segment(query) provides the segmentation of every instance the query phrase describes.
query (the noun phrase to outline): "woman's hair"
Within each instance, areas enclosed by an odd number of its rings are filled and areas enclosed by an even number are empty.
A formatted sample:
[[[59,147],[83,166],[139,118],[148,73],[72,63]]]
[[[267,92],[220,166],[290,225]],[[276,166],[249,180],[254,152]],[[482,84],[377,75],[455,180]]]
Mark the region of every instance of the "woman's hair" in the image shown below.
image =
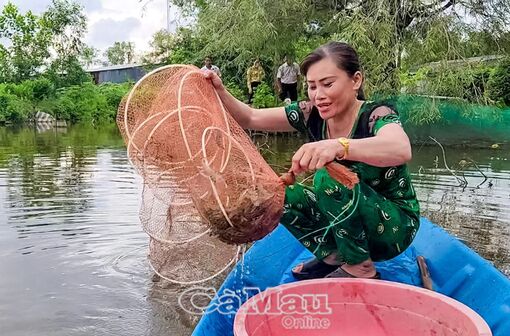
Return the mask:
[[[306,76],[310,66],[325,58],[330,57],[334,61],[338,68],[344,70],[351,78],[356,72],[361,70],[358,54],[353,47],[346,43],[333,41],[319,47],[305,57],[300,66],[302,75]],[[358,95],[358,99],[364,100],[365,98],[362,87],[359,88]]]

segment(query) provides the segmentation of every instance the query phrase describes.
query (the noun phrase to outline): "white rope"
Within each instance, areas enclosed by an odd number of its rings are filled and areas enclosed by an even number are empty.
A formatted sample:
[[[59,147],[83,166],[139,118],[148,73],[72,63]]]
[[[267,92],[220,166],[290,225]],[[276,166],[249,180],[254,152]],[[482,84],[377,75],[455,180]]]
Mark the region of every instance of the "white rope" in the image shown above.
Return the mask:
[[[204,141],[206,136],[209,131],[214,130],[219,131],[229,138],[231,142],[238,146],[240,150],[244,155],[247,161],[251,173],[252,181],[255,182],[255,175],[253,167],[251,161],[245,152],[240,144],[230,135],[222,129],[217,127],[207,127],[204,131],[202,135],[202,151],[204,155],[204,165],[206,165],[206,168],[210,169],[210,163],[207,157],[207,153]],[[209,180],[216,200],[219,207],[224,216],[232,228],[234,225],[229,217],[221,200],[218,193],[213,176],[209,176]],[[228,156],[226,163],[227,163],[231,156]]]
[[[129,94],[125,104],[124,113],[124,126],[126,134],[128,138],[131,138],[128,125],[127,123],[128,119],[127,116],[130,102],[135,91],[146,79],[154,74],[167,69],[175,67],[176,68],[178,67],[183,68],[188,68],[192,70],[196,69],[196,67],[180,64],[170,64],[172,65],[167,65],[156,69],[148,73],[144,76],[134,85]]]
[[[157,182],[167,174],[175,175],[179,170],[194,167],[190,163],[195,162],[202,155],[204,167],[211,169],[210,165],[214,162],[221,151],[219,174],[224,172],[231,158],[232,145],[237,146],[246,158],[251,176],[251,180],[255,182],[255,172],[251,161],[242,147],[232,136],[229,121],[229,116],[223,105],[217,92],[213,89],[217,101],[223,115],[224,129],[217,126],[208,127],[203,131],[201,141],[201,148],[194,154],[187,136],[188,131],[184,124],[183,113],[199,113],[201,117],[210,115],[210,111],[200,106],[182,106],[184,87],[185,83],[190,76],[203,75],[195,66],[175,64],[161,67],[150,72],[140,79],[130,91],[124,106],[124,128],[128,144],[127,146],[128,160],[135,167],[129,153],[137,153],[141,155],[140,159],[143,163],[150,142],[160,127],[172,117],[176,115],[182,137],[188,156],[187,160],[176,162],[161,162],[171,168],[155,176]],[[169,68],[189,69],[190,71],[184,74],[179,84],[177,95],[177,108],[170,112],[164,111],[153,114],[133,129],[130,129],[128,114],[135,93],[146,79]],[[241,249],[239,245],[233,258],[218,272],[206,278],[192,281],[182,281],[170,278],[160,273],[149,259],[149,265],[158,276],[170,282],[182,285],[198,284],[215,278],[225,271],[238,259]],[[179,241],[157,237],[157,231],[150,231],[150,226],[144,224],[144,231],[157,242],[166,244],[179,245],[190,243],[210,233],[210,228],[188,239]],[[212,175],[203,174],[197,166],[197,173],[180,182],[188,182],[199,176],[207,176],[210,182],[213,194],[223,214],[230,225],[234,226],[227,214],[219,195]],[[213,131],[219,131],[224,135],[223,139],[226,150],[217,150],[213,153],[207,153],[207,146],[213,138]],[[163,116],[151,130],[140,150],[134,140],[137,134],[156,118]],[[170,201],[169,206],[184,206],[193,204],[193,199],[189,200],[185,199],[180,202],[176,198]],[[144,165],[141,170],[142,176],[146,176],[148,165]],[[210,195],[210,191],[205,191],[198,198],[203,199]]]

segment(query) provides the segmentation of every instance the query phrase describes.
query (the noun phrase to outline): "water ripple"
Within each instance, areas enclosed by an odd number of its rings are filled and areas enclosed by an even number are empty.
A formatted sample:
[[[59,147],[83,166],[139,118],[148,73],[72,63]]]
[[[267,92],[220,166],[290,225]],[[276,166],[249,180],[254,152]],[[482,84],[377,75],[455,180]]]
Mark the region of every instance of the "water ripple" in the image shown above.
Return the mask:
[[[0,130],[5,133],[0,139],[9,139],[9,144],[0,144],[0,262],[2,273],[0,280],[0,333],[13,336],[46,334],[57,335],[188,335],[196,322],[179,310],[176,301],[180,288],[153,277],[146,259],[148,239],[139,224],[138,211],[140,204],[140,179],[128,162],[120,137],[116,132],[81,129],[51,137],[28,130],[10,131]],[[423,213],[461,239],[510,276],[510,155],[504,151],[482,150],[447,150],[447,164],[458,177],[468,183],[464,188],[444,165],[440,148],[422,147],[415,151],[410,168]],[[265,138],[272,151],[265,154],[270,163],[282,167],[287,166],[294,150],[301,144],[299,138]]]

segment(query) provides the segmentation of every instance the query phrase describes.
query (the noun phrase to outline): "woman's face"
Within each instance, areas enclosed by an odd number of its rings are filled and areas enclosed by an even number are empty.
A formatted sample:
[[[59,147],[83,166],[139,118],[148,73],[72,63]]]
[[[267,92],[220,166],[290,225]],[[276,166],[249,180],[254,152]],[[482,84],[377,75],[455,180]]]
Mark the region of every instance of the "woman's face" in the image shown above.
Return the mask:
[[[357,99],[357,93],[361,86],[362,80],[362,76],[360,72],[356,72],[351,78],[346,71],[338,68],[331,58],[327,57],[310,66],[306,75],[308,87],[308,95],[310,100],[317,108],[322,119],[326,120],[344,112],[348,110]]]

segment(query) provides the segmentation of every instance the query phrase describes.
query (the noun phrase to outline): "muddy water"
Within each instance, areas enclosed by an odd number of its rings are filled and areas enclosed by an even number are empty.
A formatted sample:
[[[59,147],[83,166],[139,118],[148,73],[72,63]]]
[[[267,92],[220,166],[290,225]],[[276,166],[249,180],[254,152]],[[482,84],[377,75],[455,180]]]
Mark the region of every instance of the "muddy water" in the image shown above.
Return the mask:
[[[140,181],[127,162],[123,144],[114,126],[100,130],[78,127],[61,132],[50,131],[42,133],[26,128],[16,130],[0,128],[0,335],[189,335],[197,319],[178,308],[177,297],[182,289],[154,277],[146,261],[148,240],[138,223],[139,189]],[[487,148],[475,149],[446,148],[447,170],[440,147],[423,147],[419,143],[414,146],[414,155],[411,170],[424,214],[460,238],[510,276],[510,155],[503,145],[496,149]],[[267,158],[276,169],[283,169],[301,140],[294,136],[274,137],[257,136],[256,140]]]

